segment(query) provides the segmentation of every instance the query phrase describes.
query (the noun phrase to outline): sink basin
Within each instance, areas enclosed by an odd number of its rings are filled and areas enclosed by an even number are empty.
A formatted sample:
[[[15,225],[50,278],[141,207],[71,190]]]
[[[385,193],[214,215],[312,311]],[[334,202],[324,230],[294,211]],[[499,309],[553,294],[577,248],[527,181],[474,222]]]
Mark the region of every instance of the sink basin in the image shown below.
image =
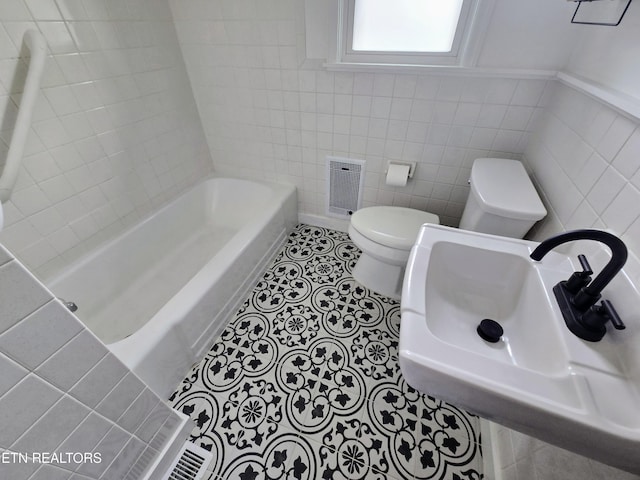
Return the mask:
[[[430,258],[425,300],[425,319],[430,332],[444,342],[502,362],[550,375],[566,373],[568,366],[566,353],[545,291],[530,263],[520,256],[452,242],[438,242],[433,246]],[[490,344],[481,339],[475,329],[484,317],[498,322],[504,330],[501,342]],[[544,344],[546,350],[545,355],[540,355],[537,349]]]
[[[633,472],[640,472],[640,457],[637,453],[640,446],[640,333],[635,318],[626,318],[627,330],[620,332],[610,329],[601,342],[587,342],[574,336],[566,326],[552,292],[552,287],[575,271],[570,257],[553,251],[539,263],[528,258],[537,243],[432,225],[424,225],[412,250],[405,275],[401,307],[400,364],[404,377],[415,389],[451,402],[480,415],[557,445]],[[486,318],[499,322],[504,332],[495,344],[478,336],[477,327]],[[637,305],[640,296],[631,283],[624,291],[625,302]]]

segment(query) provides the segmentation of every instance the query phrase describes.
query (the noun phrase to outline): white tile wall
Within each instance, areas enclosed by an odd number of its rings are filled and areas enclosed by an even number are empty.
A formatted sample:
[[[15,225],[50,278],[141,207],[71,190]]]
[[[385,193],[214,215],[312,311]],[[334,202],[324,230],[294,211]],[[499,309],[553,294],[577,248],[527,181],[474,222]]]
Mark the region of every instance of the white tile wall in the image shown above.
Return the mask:
[[[631,480],[638,479],[637,475],[625,472],[567,451],[499,425],[492,425],[496,430],[492,445],[494,457],[498,465],[495,477],[503,480]]]
[[[579,228],[591,228],[608,229],[622,238],[631,252],[625,268],[634,282],[638,283],[640,267],[640,185],[636,181],[640,165],[640,122],[617,112],[605,104],[566,85],[556,83],[549,95],[549,100],[524,155],[524,162],[530,171],[548,209],[549,215],[529,233],[532,238],[540,240],[558,232]],[[523,478],[532,479],[629,479],[638,477],[501,427],[503,432],[497,445],[504,450],[502,478],[506,480]],[[580,244],[582,254],[589,245]]]
[[[15,452],[30,455],[37,452],[99,452],[103,458],[100,463],[45,465],[36,462],[0,464],[0,476],[14,480],[69,479],[75,470],[84,479],[139,479],[178,425],[178,415],[131,373],[60,303],[16,260],[0,246],[0,320],[0,415],[0,451]]]
[[[568,86],[557,83],[549,97],[548,106],[541,116],[539,126],[525,151],[524,160],[540,190],[549,209],[549,216],[537,225],[532,233],[534,238],[539,239],[562,230],[577,228],[607,228],[622,238],[632,253],[631,262],[637,265],[640,252],[640,184],[637,180],[640,176],[640,121],[617,112],[607,105]]]
[[[25,59],[19,56],[24,30],[34,27],[43,33],[49,45],[45,74],[23,165],[13,197],[5,206],[6,229],[0,234],[0,241],[41,278],[48,277],[92,247],[118,233],[211,172],[212,165],[177,40],[167,0],[1,0],[0,12],[0,170],[3,165],[23,86],[26,67]]]
[[[258,0],[226,1],[170,0],[176,27],[198,107],[217,173],[292,182],[298,187],[299,213],[325,215],[325,157],[334,155],[367,160],[363,205],[390,204],[427,209],[441,216],[443,223],[457,225],[468,193],[467,181],[473,159],[483,156],[520,158],[529,136],[533,122],[540,114],[539,104],[546,86],[546,80],[359,73],[329,72],[319,65],[304,61],[304,25],[301,2],[293,0]],[[392,159],[419,162],[416,175],[405,188],[387,187],[384,182],[386,163]]]

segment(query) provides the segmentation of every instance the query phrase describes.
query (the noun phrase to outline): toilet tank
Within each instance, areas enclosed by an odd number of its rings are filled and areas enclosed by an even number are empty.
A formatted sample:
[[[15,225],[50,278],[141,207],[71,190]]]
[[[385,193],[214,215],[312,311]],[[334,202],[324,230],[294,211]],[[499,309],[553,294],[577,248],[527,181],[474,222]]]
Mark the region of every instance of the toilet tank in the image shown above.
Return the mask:
[[[516,238],[522,238],[535,223],[546,216],[547,212],[521,162],[516,160],[493,158],[480,158],[475,160],[472,167],[470,183],[471,190],[464,209],[459,228],[480,232]]]

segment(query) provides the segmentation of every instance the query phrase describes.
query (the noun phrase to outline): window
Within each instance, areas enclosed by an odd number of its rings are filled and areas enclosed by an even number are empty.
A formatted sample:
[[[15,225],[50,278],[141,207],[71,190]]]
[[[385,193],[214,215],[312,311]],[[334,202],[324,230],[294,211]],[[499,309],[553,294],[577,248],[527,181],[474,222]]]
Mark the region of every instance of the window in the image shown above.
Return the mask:
[[[477,0],[343,0],[343,25],[341,43],[342,50],[341,61],[351,63],[426,65],[459,65],[464,41],[468,35],[470,11]]]

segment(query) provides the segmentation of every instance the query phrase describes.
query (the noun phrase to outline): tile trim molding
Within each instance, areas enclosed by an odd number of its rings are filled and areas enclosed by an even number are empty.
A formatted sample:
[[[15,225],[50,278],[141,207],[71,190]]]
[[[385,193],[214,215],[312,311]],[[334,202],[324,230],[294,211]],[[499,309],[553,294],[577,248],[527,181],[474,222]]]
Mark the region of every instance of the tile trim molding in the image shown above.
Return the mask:
[[[562,72],[558,72],[556,78],[561,83],[604,103],[619,113],[630,117],[635,120],[640,120],[640,100],[608,87],[577,75]]]

